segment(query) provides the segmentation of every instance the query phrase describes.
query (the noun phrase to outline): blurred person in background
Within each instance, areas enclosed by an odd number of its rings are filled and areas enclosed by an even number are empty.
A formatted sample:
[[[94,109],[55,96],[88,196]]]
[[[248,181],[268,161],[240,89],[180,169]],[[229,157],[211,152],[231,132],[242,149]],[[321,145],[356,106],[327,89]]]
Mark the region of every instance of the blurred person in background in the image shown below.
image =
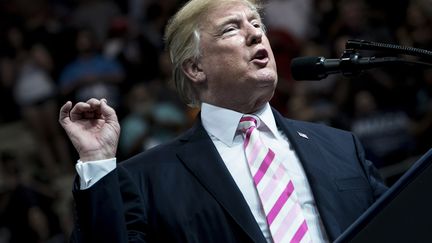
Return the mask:
[[[94,34],[95,41],[102,43],[106,40],[109,28],[110,28],[112,20],[122,15],[119,7],[115,1],[109,0],[78,0],[77,2],[78,4],[72,12],[71,17],[71,21],[72,26],[76,29],[80,29],[87,28]]]
[[[70,63],[65,66],[60,75],[59,82],[61,93],[67,98],[77,101],[85,101],[92,97],[103,98],[109,99],[113,107],[119,107],[121,100],[120,86],[124,79],[124,71],[122,66],[114,59],[110,59],[102,55],[99,44],[92,30],[84,28],[78,30],[76,37],[76,43],[77,56]]]
[[[11,243],[34,242],[47,242],[56,238],[61,234],[58,225],[57,219],[52,210],[44,200],[48,199],[41,193],[28,181],[24,180],[22,166],[16,158],[14,154],[8,152],[2,151],[0,158],[0,229],[5,229],[4,236],[5,242]],[[59,241],[52,242],[62,242],[64,234]]]
[[[51,56],[43,45],[37,43],[28,47],[28,50],[19,57],[18,62],[18,68],[13,92],[16,103],[19,105],[22,117],[28,126],[30,131],[35,137],[35,139],[38,143],[39,162],[43,165],[45,173],[55,177],[60,173],[70,171],[72,163],[72,157],[63,133],[56,124],[52,122],[56,114],[58,108],[57,101],[58,89],[51,76],[51,72],[53,67],[53,61]]]

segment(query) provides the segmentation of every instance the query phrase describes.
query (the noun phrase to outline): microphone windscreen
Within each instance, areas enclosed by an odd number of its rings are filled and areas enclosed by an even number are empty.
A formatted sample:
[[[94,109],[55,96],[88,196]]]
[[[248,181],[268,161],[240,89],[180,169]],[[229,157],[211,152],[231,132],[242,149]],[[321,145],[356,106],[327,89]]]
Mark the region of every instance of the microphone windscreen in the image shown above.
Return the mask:
[[[292,59],[291,64],[291,72],[292,76],[294,79],[299,81],[304,80],[319,80],[325,77],[326,75],[324,71],[321,62],[320,64],[321,57],[311,56],[307,56],[305,57],[299,57]]]

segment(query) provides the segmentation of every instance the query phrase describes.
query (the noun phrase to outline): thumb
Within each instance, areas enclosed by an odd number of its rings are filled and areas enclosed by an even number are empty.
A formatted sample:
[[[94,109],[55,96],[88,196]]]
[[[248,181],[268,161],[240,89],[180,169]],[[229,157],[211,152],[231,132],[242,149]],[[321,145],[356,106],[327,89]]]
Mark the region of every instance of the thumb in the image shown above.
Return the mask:
[[[107,104],[107,100],[105,99],[101,99],[101,113],[105,118],[108,121],[113,121],[117,122],[117,117],[114,109]]]

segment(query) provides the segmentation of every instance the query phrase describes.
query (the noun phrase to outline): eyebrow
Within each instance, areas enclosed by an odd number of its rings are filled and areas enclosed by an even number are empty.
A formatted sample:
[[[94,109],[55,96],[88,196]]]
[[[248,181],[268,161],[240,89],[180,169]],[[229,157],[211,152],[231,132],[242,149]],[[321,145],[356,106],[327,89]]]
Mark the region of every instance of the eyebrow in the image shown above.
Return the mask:
[[[219,28],[217,29],[222,28],[223,28],[223,26],[227,25],[227,24],[239,22],[242,19],[238,16],[229,16],[219,23],[218,23],[215,25]]]
[[[216,24],[217,29],[219,29],[228,24],[237,22],[241,21],[242,17],[239,15],[231,15],[233,16],[229,16],[224,19],[219,23]],[[260,16],[257,12],[253,11],[247,16],[248,21],[254,20],[256,19],[260,21],[260,22],[262,21]]]

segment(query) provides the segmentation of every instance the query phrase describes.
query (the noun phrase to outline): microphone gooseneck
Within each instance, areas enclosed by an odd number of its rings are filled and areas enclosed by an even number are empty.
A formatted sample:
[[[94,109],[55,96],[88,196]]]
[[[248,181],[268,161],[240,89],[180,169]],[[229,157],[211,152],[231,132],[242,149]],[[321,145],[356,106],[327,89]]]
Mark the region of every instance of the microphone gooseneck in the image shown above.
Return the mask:
[[[367,50],[384,51],[389,52],[395,55],[403,54],[408,55],[413,55],[428,60],[432,58],[432,52],[427,50],[400,46],[382,43],[378,43],[361,40],[348,40],[345,47],[347,48],[339,59],[326,59],[325,57],[315,56],[298,57],[293,59],[291,63],[291,71],[292,77],[296,80],[321,80],[332,74],[340,73],[347,77],[351,77],[360,73],[368,69],[396,65],[407,65],[425,68],[431,68],[432,64],[428,62],[408,60],[398,57],[360,57],[358,50]]]

